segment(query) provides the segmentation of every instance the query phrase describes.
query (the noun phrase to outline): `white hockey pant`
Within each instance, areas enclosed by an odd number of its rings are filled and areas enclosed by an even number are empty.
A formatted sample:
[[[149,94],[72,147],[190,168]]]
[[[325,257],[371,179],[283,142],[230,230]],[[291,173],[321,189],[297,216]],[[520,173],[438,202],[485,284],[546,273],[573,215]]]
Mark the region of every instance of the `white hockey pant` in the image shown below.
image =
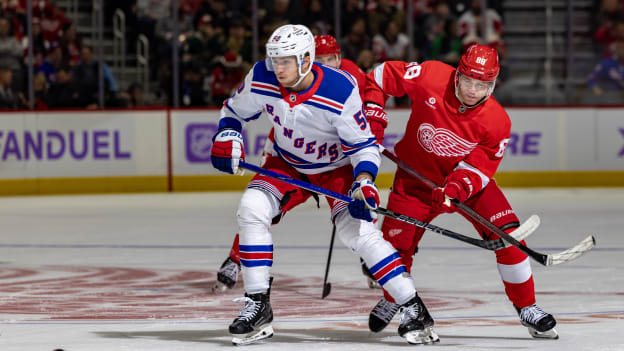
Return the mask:
[[[269,288],[270,269],[272,265],[273,243],[269,229],[272,220],[280,211],[279,200],[271,194],[256,188],[247,188],[242,196],[237,214],[237,218],[239,226],[239,244],[241,256],[241,268],[245,291],[249,294],[264,292]],[[271,258],[268,260],[269,252]]]
[[[382,232],[376,227],[374,223],[356,219],[351,216],[347,210],[343,210],[335,216],[334,222],[339,236],[345,245],[360,256],[365,262],[377,280],[389,294],[393,297],[398,304],[402,304],[414,297],[416,291],[413,280],[407,273],[398,253],[391,244],[383,239]]]

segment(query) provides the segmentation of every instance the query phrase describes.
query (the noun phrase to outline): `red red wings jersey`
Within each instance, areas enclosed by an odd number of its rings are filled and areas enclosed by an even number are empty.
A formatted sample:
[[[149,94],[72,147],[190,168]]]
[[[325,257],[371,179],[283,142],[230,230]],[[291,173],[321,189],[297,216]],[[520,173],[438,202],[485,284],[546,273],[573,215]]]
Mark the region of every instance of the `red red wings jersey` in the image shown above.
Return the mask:
[[[384,94],[400,97],[407,94],[411,101],[412,111],[406,127],[405,135],[394,147],[397,156],[436,183],[442,185],[445,177],[456,169],[465,169],[473,172],[476,181],[480,178],[482,187],[486,185],[494,174],[502,159],[510,134],[511,122],[506,112],[492,96],[475,108],[464,108],[455,95],[455,68],[438,61],[427,61],[421,64],[392,61],[387,61],[367,75],[367,83],[364,101],[369,101],[385,106]]]
[[[341,59],[340,69],[350,74],[356,79],[358,86],[361,98],[363,99],[364,95],[364,88],[366,85],[367,80],[365,72],[360,69],[354,62],[348,59]]]

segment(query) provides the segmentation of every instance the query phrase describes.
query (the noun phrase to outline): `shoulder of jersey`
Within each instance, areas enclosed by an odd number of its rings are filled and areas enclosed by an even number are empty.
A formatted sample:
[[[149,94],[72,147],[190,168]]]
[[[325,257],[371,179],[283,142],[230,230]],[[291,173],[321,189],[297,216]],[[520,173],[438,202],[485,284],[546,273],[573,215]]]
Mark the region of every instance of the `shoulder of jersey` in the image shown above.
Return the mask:
[[[323,79],[315,95],[319,95],[326,98],[333,100],[342,104],[345,102],[357,85],[353,76],[343,70],[324,65],[317,65],[323,70]]]
[[[359,67],[359,66],[349,59],[343,58],[341,61],[340,69],[345,71],[349,73],[353,76],[357,74],[366,74]]]
[[[423,68],[423,74],[429,76],[434,75],[437,77],[443,76],[447,76],[453,73],[457,69],[443,62],[435,60],[430,61],[424,61],[421,65]]]

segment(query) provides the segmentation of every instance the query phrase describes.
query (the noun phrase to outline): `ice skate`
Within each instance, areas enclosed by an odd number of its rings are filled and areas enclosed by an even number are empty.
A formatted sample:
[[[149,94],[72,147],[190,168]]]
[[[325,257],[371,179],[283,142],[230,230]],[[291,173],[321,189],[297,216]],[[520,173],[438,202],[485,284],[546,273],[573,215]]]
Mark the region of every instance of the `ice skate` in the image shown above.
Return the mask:
[[[558,333],[554,328],[556,324],[556,320],[551,314],[547,313],[535,304],[528,306],[520,309],[514,306],[516,309],[520,317],[522,325],[528,327],[529,334],[534,338],[551,339],[558,339]]]
[[[369,288],[373,289],[378,288],[376,289],[381,289],[381,287],[377,281],[375,279],[365,263],[361,257],[360,260],[362,272],[367,279],[367,283],[369,287]]]
[[[213,292],[218,293],[223,292],[229,289],[233,288],[237,281],[238,276],[240,271],[240,264],[235,263],[229,256],[222,264],[217,274],[217,280],[214,285],[212,289]]]
[[[400,313],[401,313],[400,324],[398,330],[400,336],[406,339],[409,344],[431,344],[439,341],[439,337],[433,330],[434,321],[419,296],[417,294],[409,301],[401,306]]]
[[[232,323],[229,327],[229,332],[233,335],[232,342],[235,345],[247,345],[273,336],[273,330],[271,323],[273,319],[273,315],[269,299],[270,288],[266,293],[246,294],[244,298],[238,298],[233,301],[238,302],[246,302],[239,315]]]
[[[383,296],[373,309],[369,315],[369,329],[373,332],[379,332],[383,330],[390,322],[398,311],[400,307],[400,305],[386,300]]]

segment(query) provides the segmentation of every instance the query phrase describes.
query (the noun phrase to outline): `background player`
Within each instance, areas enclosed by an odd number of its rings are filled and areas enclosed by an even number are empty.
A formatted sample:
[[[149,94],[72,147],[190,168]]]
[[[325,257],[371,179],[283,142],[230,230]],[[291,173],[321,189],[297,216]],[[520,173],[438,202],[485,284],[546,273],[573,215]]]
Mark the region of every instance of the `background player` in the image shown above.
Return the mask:
[[[454,212],[455,208],[449,200],[455,198],[469,206],[509,234],[519,226],[519,221],[505,196],[492,178],[502,159],[510,134],[511,122],[506,112],[491,96],[499,70],[498,56],[493,48],[477,44],[469,48],[462,56],[457,69],[438,61],[427,61],[422,64],[393,61],[385,62],[368,75],[365,97],[367,114],[382,114],[386,94],[399,97],[409,95],[412,109],[404,137],[393,148],[400,159],[442,187],[431,191],[425,184],[398,168],[396,172],[388,203],[389,209],[429,223],[440,214]],[[532,337],[557,338],[554,318],[535,304],[534,284],[528,256],[515,247],[509,247],[495,251],[497,266],[508,298],[518,311],[522,324],[528,327]],[[413,256],[416,252],[424,230],[390,218],[385,218],[382,227],[384,237],[398,250],[406,267],[411,270]],[[386,293],[370,314],[369,327],[374,333],[382,330],[390,321],[398,309],[391,296]],[[498,239],[497,235],[465,215],[484,239]]]
[[[432,342],[438,339],[431,328],[418,318],[423,312],[424,306],[417,294],[411,277],[404,275],[405,268],[400,262],[399,255],[374,225],[371,209],[376,208],[379,202],[378,192],[373,182],[380,162],[380,153],[362,110],[362,104],[356,84],[351,76],[340,70],[327,66],[313,64],[315,53],[314,38],[307,27],[300,25],[285,25],[277,29],[270,37],[266,45],[267,61],[256,63],[234,95],[225,102],[211,152],[212,164],[219,170],[235,174],[239,173],[239,162],[245,158],[241,132],[243,123],[256,119],[265,111],[274,128],[274,149],[278,157],[268,158],[263,168],[315,184],[339,193],[348,193],[357,200],[348,203],[327,199],[340,239],[352,250],[362,257],[385,290],[402,308],[402,318],[398,333],[413,343]],[[237,215],[239,225],[241,262],[245,293],[244,306],[229,328],[234,344],[247,344],[273,335],[271,324],[273,316],[269,299],[271,282],[270,271],[273,261],[273,242],[269,229],[272,219],[280,213],[280,203],[286,193],[298,188],[258,173],[251,181],[242,196]]]
[[[330,35],[321,35],[315,37],[315,62],[342,69],[350,74],[356,79],[359,88],[360,96],[363,97],[365,85],[367,81],[365,73],[351,60],[341,58],[340,48],[334,37]],[[219,292],[233,288],[238,279],[240,268],[239,236],[237,232],[229,255],[222,264],[217,274],[217,280],[212,291]],[[273,219],[273,224],[277,224],[281,218],[292,208],[306,201],[311,196],[316,195],[301,189],[290,195],[281,205],[282,210],[279,216]],[[385,113],[382,118],[368,117],[370,129],[380,143],[383,139],[384,135],[384,130],[387,125],[387,119],[383,119]],[[363,274],[367,277],[369,288],[380,287],[366,266],[363,260],[360,259]],[[263,153],[264,157],[273,157],[273,129],[271,129]]]

